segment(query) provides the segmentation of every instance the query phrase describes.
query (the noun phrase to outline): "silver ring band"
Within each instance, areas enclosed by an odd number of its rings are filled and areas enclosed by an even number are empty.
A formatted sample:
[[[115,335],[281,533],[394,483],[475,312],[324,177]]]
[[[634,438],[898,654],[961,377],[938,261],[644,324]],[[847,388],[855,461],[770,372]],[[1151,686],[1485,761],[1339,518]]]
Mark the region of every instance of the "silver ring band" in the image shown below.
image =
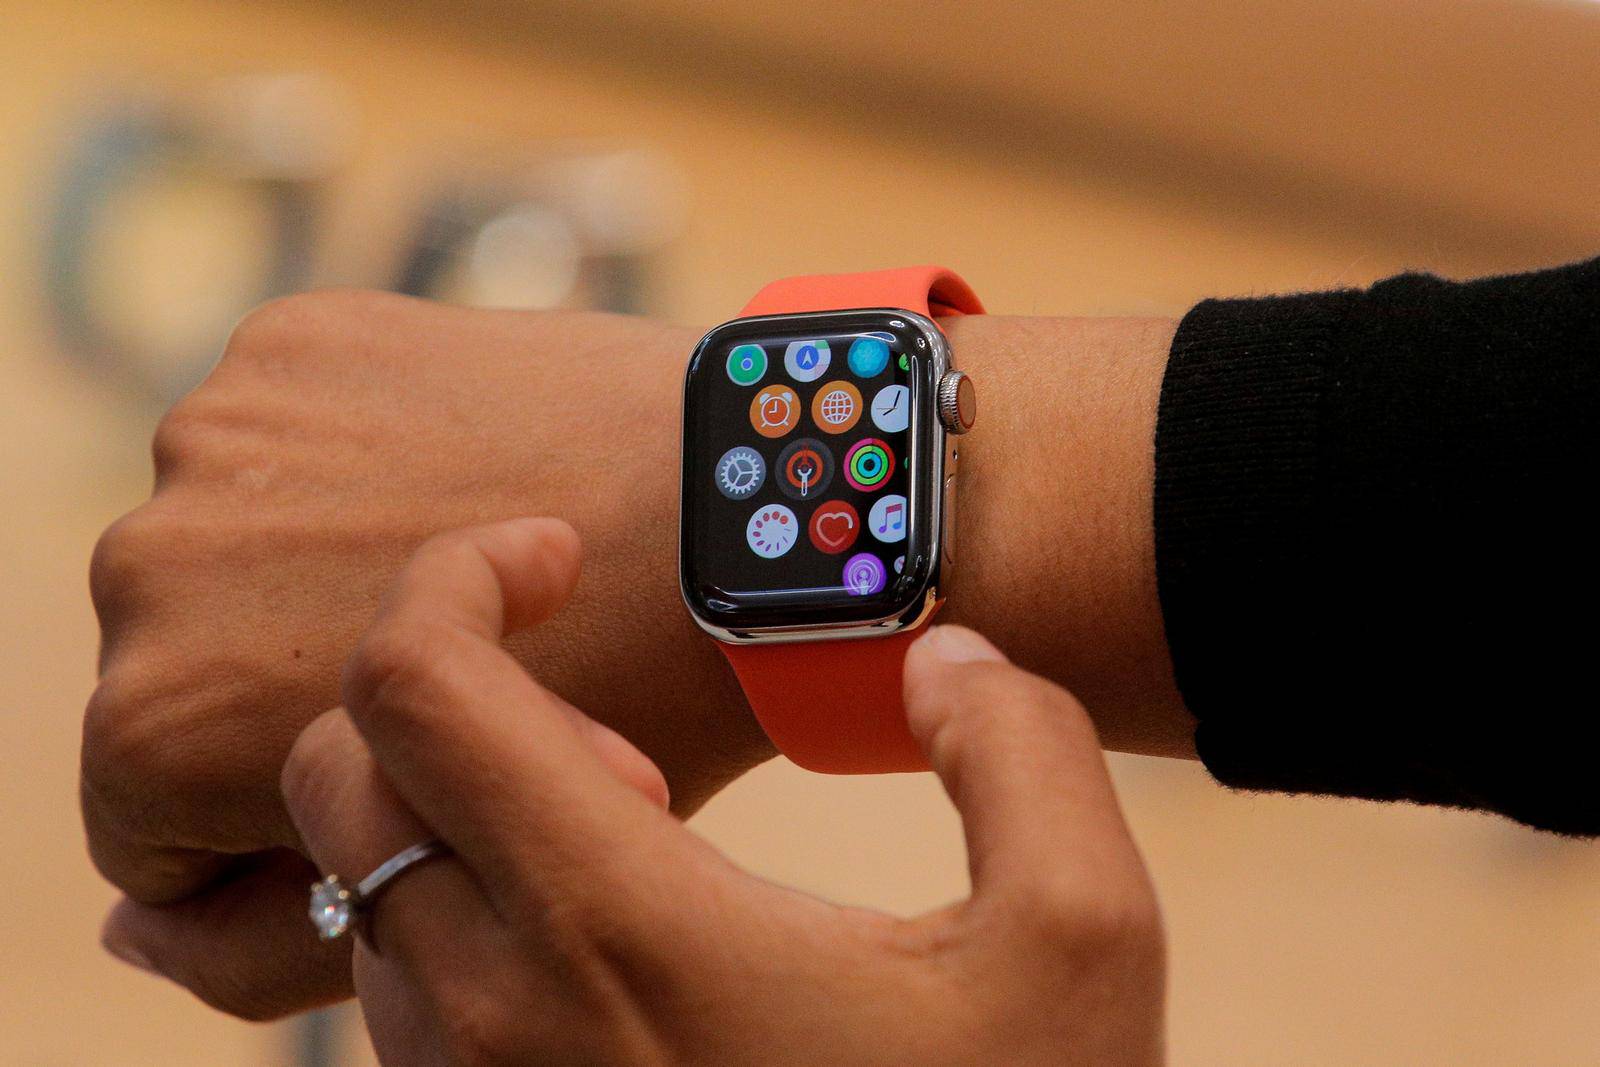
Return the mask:
[[[325,941],[334,940],[353,930],[363,936],[368,917],[377,897],[392,881],[411,868],[432,858],[450,854],[448,846],[436,839],[409,846],[382,863],[353,887],[348,886],[337,874],[331,874],[311,885],[309,916],[321,939]]]

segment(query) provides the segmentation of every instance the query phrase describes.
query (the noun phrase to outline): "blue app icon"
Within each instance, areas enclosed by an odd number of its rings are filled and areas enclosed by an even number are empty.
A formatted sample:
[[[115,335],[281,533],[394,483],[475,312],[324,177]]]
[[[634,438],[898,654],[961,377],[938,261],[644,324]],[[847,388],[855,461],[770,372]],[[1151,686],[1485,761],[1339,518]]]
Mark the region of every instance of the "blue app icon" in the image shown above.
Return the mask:
[[[864,335],[853,342],[848,352],[847,360],[850,370],[856,375],[863,378],[871,378],[877,376],[887,367],[890,356],[888,345],[880,338]]]

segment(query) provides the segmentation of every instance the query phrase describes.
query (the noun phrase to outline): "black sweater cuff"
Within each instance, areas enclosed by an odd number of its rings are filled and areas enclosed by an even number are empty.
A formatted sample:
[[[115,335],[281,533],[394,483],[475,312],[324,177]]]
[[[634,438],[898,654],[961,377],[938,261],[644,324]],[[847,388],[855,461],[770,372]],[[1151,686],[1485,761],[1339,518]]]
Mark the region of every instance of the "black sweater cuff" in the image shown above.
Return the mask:
[[[1575,833],[1600,833],[1599,736],[1594,726],[1583,637],[1596,585],[1583,458],[1594,453],[1595,352],[1600,346],[1600,265],[1458,285],[1410,275],[1361,291],[1202,302],[1185,317],[1173,342],[1156,431],[1155,527],[1159,589],[1177,682],[1198,723],[1197,749],[1212,774],[1230,786],[1413,801],[1496,810],[1537,826]]]

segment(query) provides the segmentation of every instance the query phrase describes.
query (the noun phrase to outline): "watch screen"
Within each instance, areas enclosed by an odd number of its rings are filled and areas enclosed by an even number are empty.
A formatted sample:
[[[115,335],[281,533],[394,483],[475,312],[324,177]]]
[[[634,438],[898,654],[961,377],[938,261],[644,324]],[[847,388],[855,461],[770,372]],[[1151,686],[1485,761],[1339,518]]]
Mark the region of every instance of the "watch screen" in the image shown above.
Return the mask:
[[[701,617],[726,627],[799,625],[885,618],[912,604],[928,581],[928,494],[915,490],[932,436],[922,415],[931,382],[933,345],[921,325],[884,312],[847,312],[730,323],[707,336],[691,361],[686,384],[682,551],[684,593]]]

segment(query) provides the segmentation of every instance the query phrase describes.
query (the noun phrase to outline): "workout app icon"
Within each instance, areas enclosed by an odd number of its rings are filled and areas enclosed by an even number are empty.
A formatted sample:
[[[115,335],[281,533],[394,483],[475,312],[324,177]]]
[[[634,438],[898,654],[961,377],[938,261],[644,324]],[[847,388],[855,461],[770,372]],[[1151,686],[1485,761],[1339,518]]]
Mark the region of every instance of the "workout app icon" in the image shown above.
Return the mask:
[[[798,423],[801,411],[799,399],[792,389],[781,385],[773,385],[760,390],[751,403],[750,420],[755,430],[763,436],[773,438],[784,436]]]
[[[831,362],[831,351],[827,340],[796,340],[788,345],[784,357],[786,370],[791,377],[800,382],[812,382],[820,378],[827,370]]]
[[[811,411],[813,421],[825,432],[837,434],[846,432],[853,428],[860,418],[862,407],[862,397],[857,388],[848,381],[836,380],[827,383],[820,388],[812,400]]]
[[[743,500],[753,495],[763,484],[766,474],[765,464],[760,454],[748,446],[737,446],[726,451],[716,465],[714,476],[717,487],[724,496],[732,500]]]
[[[812,516],[808,529],[812,544],[820,551],[826,554],[838,554],[852,547],[859,533],[860,519],[855,508],[847,502],[837,500],[823,503]]]
[[[794,544],[797,538],[799,525],[794,512],[786,506],[779,504],[771,504],[758,509],[751,517],[747,525],[747,542],[752,551],[764,559],[775,559],[785,554]]]
[[[871,553],[863,552],[852,556],[845,564],[843,572],[843,584],[848,595],[861,596],[871,595],[882,590],[887,582],[886,569],[877,556]]]
[[[878,439],[866,438],[851,446],[844,458],[844,477],[851,487],[863,492],[871,492],[881,487],[888,479],[894,468],[895,459],[888,443]]]
[[[868,524],[871,531],[877,539],[886,543],[896,543],[904,540],[906,536],[907,510],[907,498],[897,494],[886,494],[875,502],[870,510]]]
[[[865,336],[855,339],[848,352],[847,363],[852,373],[863,378],[871,378],[877,376],[887,367],[890,357],[888,345],[884,340],[874,336]]]
[[[765,375],[768,367],[768,360],[765,350],[760,345],[750,344],[741,344],[732,349],[727,359],[726,368],[729,378],[736,384],[742,386],[753,385]]]
[[[787,445],[780,454],[774,467],[774,477],[781,492],[790,499],[806,501],[817,499],[829,487],[835,471],[835,462],[831,452],[823,442],[812,438],[800,438]]]
[[[871,406],[871,417],[874,425],[880,430],[887,433],[897,433],[906,430],[909,422],[909,390],[905,385],[888,385],[874,396]]]

